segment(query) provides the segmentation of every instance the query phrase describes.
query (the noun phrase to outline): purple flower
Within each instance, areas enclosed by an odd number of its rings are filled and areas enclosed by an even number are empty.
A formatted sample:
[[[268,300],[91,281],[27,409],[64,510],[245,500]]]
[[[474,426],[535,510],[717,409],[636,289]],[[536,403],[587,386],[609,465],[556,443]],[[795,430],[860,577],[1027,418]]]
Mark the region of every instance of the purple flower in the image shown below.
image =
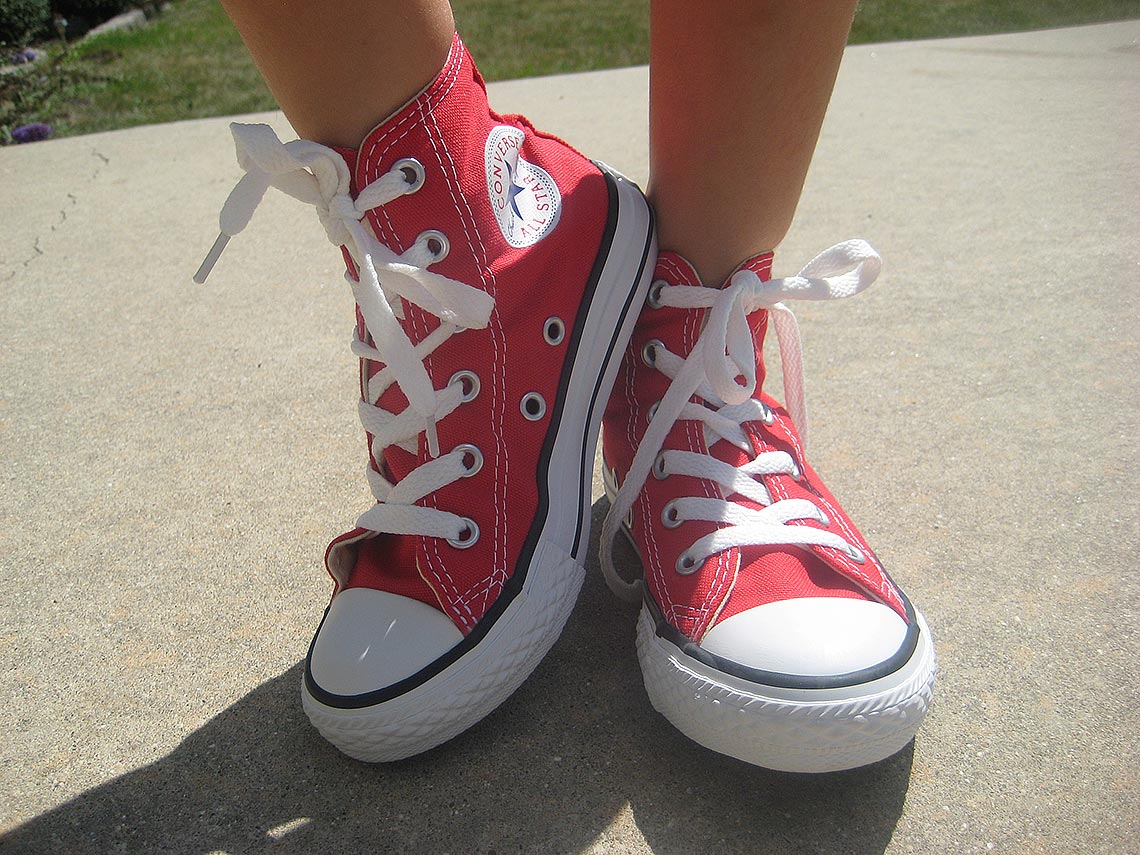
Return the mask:
[[[25,143],[43,140],[49,138],[54,131],[50,125],[40,122],[36,122],[15,128],[11,133],[13,141],[17,143]]]
[[[38,52],[30,48],[26,48],[12,55],[11,60],[13,64],[22,64],[34,62],[39,56]]]

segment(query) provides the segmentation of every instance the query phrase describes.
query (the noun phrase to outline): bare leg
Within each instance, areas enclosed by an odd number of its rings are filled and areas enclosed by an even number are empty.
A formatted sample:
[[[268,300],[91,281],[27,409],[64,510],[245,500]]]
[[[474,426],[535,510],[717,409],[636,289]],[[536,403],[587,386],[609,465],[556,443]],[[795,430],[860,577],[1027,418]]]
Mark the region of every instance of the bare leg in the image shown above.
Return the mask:
[[[682,0],[651,0],[650,196],[656,207],[661,248],[678,252],[694,264],[705,282],[718,284],[743,259],[774,248],[786,234],[796,207],[826,109],[854,13],[855,0],[832,0],[826,2],[710,0],[696,5]]]
[[[300,136],[328,145],[356,147],[370,129],[432,81],[448,56],[454,25],[448,0],[286,0],[274,4],[258,0],[221,0],[282,109]]]

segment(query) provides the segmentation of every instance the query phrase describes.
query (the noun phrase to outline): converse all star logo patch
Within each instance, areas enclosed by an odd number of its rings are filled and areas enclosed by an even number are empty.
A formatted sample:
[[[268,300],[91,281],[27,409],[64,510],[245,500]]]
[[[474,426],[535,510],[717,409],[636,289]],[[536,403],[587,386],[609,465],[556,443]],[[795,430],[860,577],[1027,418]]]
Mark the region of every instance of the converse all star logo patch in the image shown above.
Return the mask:
[[[492,129],[485,146],[485,162],[488,191],[492,207],[502,234],[511,246],[521,248],[533,245],[550,233],[558,223],[561,207],[561,197],[556,184],[546,171],[522,158],[519,154],[525,138],[524,131],[514,127],[502,125]]]

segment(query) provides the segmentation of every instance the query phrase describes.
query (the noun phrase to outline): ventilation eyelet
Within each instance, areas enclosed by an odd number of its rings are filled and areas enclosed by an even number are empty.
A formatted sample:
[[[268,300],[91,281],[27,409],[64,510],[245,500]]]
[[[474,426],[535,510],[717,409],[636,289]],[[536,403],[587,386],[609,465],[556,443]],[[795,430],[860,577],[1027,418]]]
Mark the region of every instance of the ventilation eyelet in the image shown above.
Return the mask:
[[[552,316],[544,322],[543,337],[547,344],[554,346],[559,344],[565,339],[565,326],[563,322],[560,318]]]
[[[432,229],[422,232],[416,239],[417,244],[425,244],[433,259],[431,263],[437,263],[441,261],[449,254],[450,248],[450,244],[446,235],[440,231]]]
[[[463,478],[472,477],[480,471],[484,462],[483,456],[479,448],[471,444],[462,444],[455,447],[454,451],[462,454],[462,464],[464,469]]]
[[[414,158],[404,158],[399,160],[394,164],[393,169],[403,173],[407,186],[404,191],[405,194],[416,193],[423,185],[426,178],[425,170],[421,163]]]
[[[664,526],[669,529],[673,529],[679,527],[684,521],[676,505],[676,500],[671,500],[662,508],[661,521]]]
[[[464,524],[457,539],[448,538],[447,541],[453,547],[459,549],[466,549],[471,547],[478,541],[480,533],[478,525],[471,518],[463,517],[460,521]]]
[[[668,474],[665,467],[665,452],[663,451],[658,454],[653,463],[652,472],[655,478],[659,480],[663,480],[668,477]]]
[[[650,308],[655,309],[663,308],[660,299],[661,291],[668,283],[664,280],[657,280],[652,283],[647,296],[647,304]]]
[[[469,402],[473,400],[478,396],[480,389],[480,384],[479,377],[473,372],[469,370],[461,370],[454,373],[449,380],[448,385],[461,384],[461,402]]]
[[[542,418],[546,412],[546,403],[543,397],[537,392],[530,392],[523,396],[520,403],[520,410],[525,419],[532,421],[536,421]]]
[[[657,339],[651,339],[644,344],[641,350],[641,357],[644,364],[649,367],[654,367],[656,364],[656,356],[658,348],[663,348],[663,343]]]
[[[696,558],[690,555],[688,551],[684,551],[678,557],[675,565],[677,572],[683,575],[691,575],[698,568],[698,563]]]

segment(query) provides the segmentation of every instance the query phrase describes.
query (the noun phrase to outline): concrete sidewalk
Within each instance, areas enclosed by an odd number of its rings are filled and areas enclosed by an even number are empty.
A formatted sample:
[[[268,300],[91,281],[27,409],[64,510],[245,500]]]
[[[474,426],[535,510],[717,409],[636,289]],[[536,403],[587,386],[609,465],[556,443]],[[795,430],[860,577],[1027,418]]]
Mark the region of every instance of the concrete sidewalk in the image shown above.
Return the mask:
[[[794,229],[777,257],[777,273],[793,272],[817,251],[851,235],[869,238],[887,261],[878,285],[852,302],[801,308],[813,418],[813,461],[930,621],[941,658],[935,709],[911,750],[871,768],[818,778],[766,772],[708,753],[679,736],[647,703],[633,650],[634,612],[608,596],[595,565],[565,635],[526,686],[486,721],[447,746],[401,764],[371,767],[343,758],[312,730],[299,707],[300,662],[330,590],[319,564],[322,546],[368,505],[355,412],[355,362],[347,351],[352,303],[312,211],[273,193],[202,288],[189,279],[214,236],[217,211],[239,174],[222,118],[0,149],[0,432],[1,476],[0,853],[658,853],[1139,853],[1137,614],[1140,261],[1140,21],[1034,34],[850,48]],[[636,69],[496,84],[491,98],[644,181],[647,71]]]

